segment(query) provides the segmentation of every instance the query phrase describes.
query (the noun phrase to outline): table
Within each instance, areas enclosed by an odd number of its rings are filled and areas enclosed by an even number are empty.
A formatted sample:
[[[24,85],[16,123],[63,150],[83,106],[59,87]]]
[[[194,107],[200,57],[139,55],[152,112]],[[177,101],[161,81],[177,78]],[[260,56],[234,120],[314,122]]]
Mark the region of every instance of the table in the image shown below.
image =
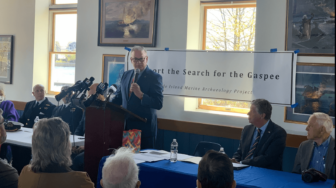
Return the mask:
[[[21,127],[21,130],[14,132],[7,132],[7,138],[5,143],[10,144],[14,144],[19,146],[30,147],[31,149],[32,145],[32,139],[33,129],[29,128]],[[70,137],[70,141],[72,145],[73,144],[73,140],[76,140],[75,141],[76,146],[84,146],[84,137],[80,136],[73,136],[76,138],[74,139],[72,134]]]
[[[141,182],[141,187],[151,188],[149,187],[158,188],[156,187],[165,188],[177,187],[186,188],[196,188],[196,183],[198,168],[198,164],[187,163],[178,161],[174,164],[167,160],[160,161],[151,163],[142,163],[138,164],[140,169],[139,174],[139,179]],[[237,188],[248,188],[246,187],[259,188],[291,188],[308,187],[331,188],[336,181],[329,179],[325,182],[306,183],[301,180],[301,175],[287,172],[272,170],[250,166],[250,167],[240,170],[234,170],[234,178],[237,183]],[[99,165],[96,188],[101,188],[100,183],[99,183],[102,177],[102,169],[106,159],[108,156],[102,158]]]

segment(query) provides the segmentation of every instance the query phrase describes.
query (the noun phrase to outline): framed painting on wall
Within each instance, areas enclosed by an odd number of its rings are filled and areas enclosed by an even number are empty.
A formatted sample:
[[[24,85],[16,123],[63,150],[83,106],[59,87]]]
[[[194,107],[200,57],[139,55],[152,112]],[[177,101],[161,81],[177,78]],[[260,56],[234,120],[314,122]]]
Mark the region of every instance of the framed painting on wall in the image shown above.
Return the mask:
[[[8,84],[12,84],[12,77],[13,57],[13,35],[0,35],[0,82],[3,83]]]
[[[99,0],[99,23],[98,42],[98,46],[133,46],[138,45],[148,47],[156,47],[156,31],[158,8],[158,0]]]
[[[306,124],[310,116],[315,112],[322,112],[328,114],[331,118],[335,126],[335,64],[309,63],[297,63],[296,81],[295,88],[295,98],[297,105],[295,108],[285,107],[285,122],[302,124]]]
[[[108,87],[109,87],[113,84],[115,84],[119,87],[121,79],[122,76],[125,70],[125,55],[108,55],[104,54],[103,57],[103,63],[102,68],[103,66],[102,75],[102,82],[108,83]]]
[[[299,49],[300,53],[297,55],[312,56],[335,56],[335,0],[287,0],[287,14],[286,35],[285,50],[289,51],[293,51]]]

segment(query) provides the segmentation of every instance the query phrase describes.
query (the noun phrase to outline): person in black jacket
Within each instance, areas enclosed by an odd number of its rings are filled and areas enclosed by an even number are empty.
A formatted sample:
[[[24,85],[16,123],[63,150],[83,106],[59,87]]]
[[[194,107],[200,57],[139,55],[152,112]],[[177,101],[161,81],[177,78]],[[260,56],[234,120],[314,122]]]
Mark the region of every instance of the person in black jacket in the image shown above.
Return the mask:
[[[37,116],[39,119],[46,118],[50,118],[54,109],[56,106],[48,100],[45,96],[45,90],[43,85],[39,84],[38,84],[33,87],[33,91],[32,93],[36,100],[31,101],[26,104],[22,117],[20,117],[19,122],[20,122],[25,125],[23,126],[29,128],[33,128],[34,122]]]
[[[232,162],[238,162],[242,164],[277,170],[282,170],[282,165],[283,153],[286,146],[286,140],[287,134],[285,130],[281,127],[270,120],[272,112],[272,106],[267,100],[263,99],[257,99],[252,102],[248,115],[248,119],[251,124],[244,127],[241,135],[240,144],[238,148],[236,153],[233,155]]]
[[[69,125],[70,130],[71,134],[74,134],[82,118],[83,111],[79,108],[75,106],[72,105],[70,100],[73,94],[72,92],[62,98],[63,104],[59,106],[58,106],[53,110],[52,117],[59,117],[65,122]],[[60,89],[66,91],[69,87],[70,86],[64,86]]]

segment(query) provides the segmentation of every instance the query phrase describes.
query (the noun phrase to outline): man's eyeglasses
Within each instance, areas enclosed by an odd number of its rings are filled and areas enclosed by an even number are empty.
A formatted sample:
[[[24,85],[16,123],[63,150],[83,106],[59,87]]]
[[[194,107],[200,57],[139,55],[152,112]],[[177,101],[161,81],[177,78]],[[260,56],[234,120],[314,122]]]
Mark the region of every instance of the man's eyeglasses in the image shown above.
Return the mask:
[[[143,58],[131,58],[131,61],[135,62],[139,62],[143,63],[145,60],[147,56]]]

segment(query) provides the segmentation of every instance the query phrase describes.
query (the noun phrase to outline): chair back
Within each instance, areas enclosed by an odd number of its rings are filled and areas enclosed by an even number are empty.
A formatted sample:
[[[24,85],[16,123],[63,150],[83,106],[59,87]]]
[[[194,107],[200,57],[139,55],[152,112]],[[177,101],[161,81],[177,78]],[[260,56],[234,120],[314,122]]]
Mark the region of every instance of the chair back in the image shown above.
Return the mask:
[[[212,150],[219,151],[221,146],[220,144],[211,142],[204,141],[200,141],[202,142],[199,142],[195,150],[193,155],[195,156],[202,157],[203,157],[208,150]]]

